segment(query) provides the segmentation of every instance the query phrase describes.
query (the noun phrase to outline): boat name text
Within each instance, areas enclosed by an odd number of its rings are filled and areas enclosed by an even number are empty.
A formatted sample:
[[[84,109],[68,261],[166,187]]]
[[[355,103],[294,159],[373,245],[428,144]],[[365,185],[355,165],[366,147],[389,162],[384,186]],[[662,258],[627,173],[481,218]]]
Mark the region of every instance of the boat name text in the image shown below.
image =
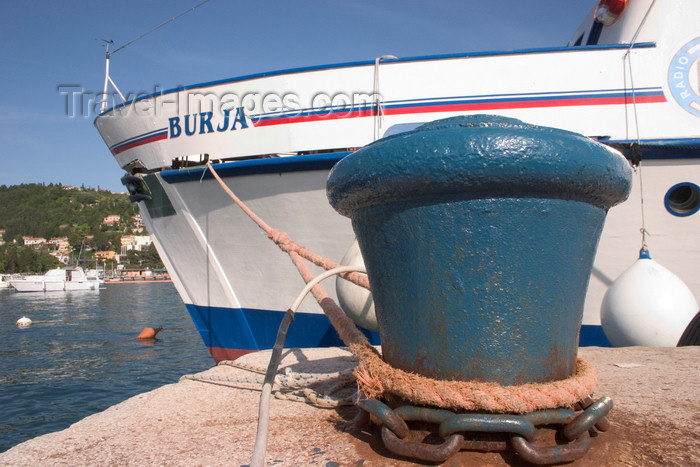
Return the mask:
[[[199,114],[183,115],[184,124],[181,126],[181,117],[179,116],[169,118],[169,129],[168,134],[169,138],[178,138],[182,133],[184,128],[185,135],[190,136],[196,133],[199,126],[199,134],[214,133],[214,123],[212,123],[213,112],[200,112]],[[223,112],[223,121],[216,126],[216,132],[223,132],[229,130],[235,130],[239,127],[243,129],[248,128],[248,124],[246,121],[245,112],[243,107],[239,107],[235,109],[235,116],[231,119],[231,110],[226,108]]]

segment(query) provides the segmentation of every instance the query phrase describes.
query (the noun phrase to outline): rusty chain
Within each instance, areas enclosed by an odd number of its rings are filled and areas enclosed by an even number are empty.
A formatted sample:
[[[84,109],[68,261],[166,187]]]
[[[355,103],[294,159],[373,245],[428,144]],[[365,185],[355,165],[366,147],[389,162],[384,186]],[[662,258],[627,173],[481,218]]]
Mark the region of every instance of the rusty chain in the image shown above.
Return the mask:
[[[606,416],[614,404],[610,397],[603,397],[594,402],[589,396],[573,407],[581,413],[562,408],[541,410],[525,414],[456,413],[449,410],[405,405],[393,409],[377,399],[361,399],[356,403],[359,408],[375,417],[382,425],[381,434],[384,445],[389,451],[400,456],[428,462],[443,462],[461,450],[489,452],[506,451],[509,445],[524,460],[533,464],[551,464],[574,461],[585,455],[590,445],[590,430],[606,431],[609,426]],[[443,442],[439,444],[407,441],[411,432],[406,421],[420,422],[438,425],[437,431]],[[557,435],[568,443],[551,446],[533,446],[538,426],[558,426]]]

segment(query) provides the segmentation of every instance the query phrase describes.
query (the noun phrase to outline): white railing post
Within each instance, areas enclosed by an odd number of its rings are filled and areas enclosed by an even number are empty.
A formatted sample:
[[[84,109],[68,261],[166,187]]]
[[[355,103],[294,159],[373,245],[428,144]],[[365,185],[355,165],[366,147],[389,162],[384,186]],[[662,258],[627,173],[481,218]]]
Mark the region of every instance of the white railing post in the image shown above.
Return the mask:
[[[373,140],[378,140],[381,126],[382,109],[381,111],[381,101],[379,93],[379,65],[381,61],[389,59],[397,60],[397,57],[392,55],[383,55],[375,59],[374,72],[374,82],[373,86],[374,106],[375,117],[374,122],[374,136]]]

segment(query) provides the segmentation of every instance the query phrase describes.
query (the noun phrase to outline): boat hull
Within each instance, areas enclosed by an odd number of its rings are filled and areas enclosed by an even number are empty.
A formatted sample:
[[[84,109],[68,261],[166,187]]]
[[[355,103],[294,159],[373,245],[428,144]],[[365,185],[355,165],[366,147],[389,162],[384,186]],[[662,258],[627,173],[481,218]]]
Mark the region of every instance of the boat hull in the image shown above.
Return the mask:
[[[81,282],[72,283],[68,282],[44,282],[22,281],[12,281],[11,286],[18,292],[44,292],[67,291],[98,290],[99,286],[95,283]]]
[[[200,169],[188,172],[176,171],[144,177],[155,199],[140,203],[143,219],[171,275],[204,342],[216,360],[234,358],[248,351],[273,347],[279,322],[305,284],[292,262],[243,211],[239,209],[211,176]],[[325,200],[325,181],[329,170],[340,155],[277,159],[231,164],[220,173],[247,205],[274,228],[285,232],[299,244],[337,262],[355,239],[350,221],[336,213]],[[308,297],[300,306],[286,339],[287,346],[308,347],[343,345],[338,335],[313,299]],[[333,279],[324,284],[332,297],[336,298]],[[378,334],[366,331],[371,342],[378,343]],[[323,269],[311,265],[313,272],[320,273]],[[256,166],[262,174],[248,173]]]

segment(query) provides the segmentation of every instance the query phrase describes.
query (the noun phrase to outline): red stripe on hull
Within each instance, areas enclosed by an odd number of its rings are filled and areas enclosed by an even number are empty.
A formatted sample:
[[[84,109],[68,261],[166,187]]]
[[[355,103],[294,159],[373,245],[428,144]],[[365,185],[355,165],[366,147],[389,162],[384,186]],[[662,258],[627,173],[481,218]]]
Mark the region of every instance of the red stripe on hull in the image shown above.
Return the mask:
[[[210,353],[217,364],[221,361],[226,360],[235,360],[240,357],[249,353],[256,352],[259,350],[254,350],[232,349],[217,347],[209,347]]]
[[[611,98],[587,98],[563,100],[544,100],[540,101],[506,102],[498,102],[444,105],[413,107],[409,108],[385,109],[384,115],[395,115],[421,113],[449,112],[462,111],[505,110],[513,109],[536,108],[567,107],[580,106],[632,104],[633,100],[631,96],[625,98],[621,97]],[[640,96],[635,99],[636,103],[661,103],[666,102],[665,96]]]
[[[304,115],[292,117],[283,117],[274,119],[254,121],[254,127],[260,127],[303,122],[329,120],[336,120],[341,119],[374,116],[374,112],[368,110],[366,111],[359,111],[338,113],[334,113],[318,115]]]
[[[168,133],[162,133],[164,134],[159,134],[146,139],[134,142],[115,149],[111,152],[115,155],[132,148],[151,143],[156,141],[163,140],[168,138]]]
[[[512,109],[585,106],[600,105],[613,105],[653,103],[663,103],[667,101],[664,95],[640,96],[634,98],[630,95],[625,97],[564,99],[558,100],[545,100],[523,101],[465,103],[446,105],[404,107],[384,109],[384,115],[390,115],[466,111],[505,110]],[[367,110],[353,112],[335,113],[316,115],[304,115],[265,120],[254,121],[254,127],[260,127],[294,123],[374,116],[374,112]]]

